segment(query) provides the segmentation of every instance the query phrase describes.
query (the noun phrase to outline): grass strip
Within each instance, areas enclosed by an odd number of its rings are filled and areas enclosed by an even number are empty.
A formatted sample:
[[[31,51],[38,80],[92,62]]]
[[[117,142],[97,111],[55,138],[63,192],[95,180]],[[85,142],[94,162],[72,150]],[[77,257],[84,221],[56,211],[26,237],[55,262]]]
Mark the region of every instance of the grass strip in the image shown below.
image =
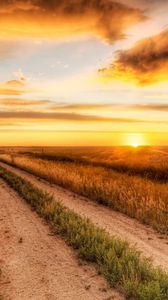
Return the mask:
[[[146,300],[168,300],[168,275],[158,268],[153,268],[151,262],[147,259],[142,257],[138,251],[120,239],[110,237],[108,233],[94,225],[87,219],[81,217],[55,200],[52,195],[45,193],[26,180],[10,171],[0,166],[0,176],[30,204],[32,208],[50,224],[56,233],[61,235],[69,245],[78,250],[80,257],[96,264],[100,273],[103,274],[112,287],[119,288],[123,292],[127,299]]]

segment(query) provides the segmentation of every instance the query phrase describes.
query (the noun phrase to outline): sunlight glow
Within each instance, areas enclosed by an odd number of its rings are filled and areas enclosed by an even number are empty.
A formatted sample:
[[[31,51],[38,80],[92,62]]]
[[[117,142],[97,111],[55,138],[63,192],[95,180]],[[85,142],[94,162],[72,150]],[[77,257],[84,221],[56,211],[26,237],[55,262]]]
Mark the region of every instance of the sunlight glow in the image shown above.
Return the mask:
[[[131,146],[135,148],[137,148],[139,145],[137,143],[133,143]]]
[[[124,138],[124,144],[136,148],[140,146],[144,146],[148,144],[146,138],[145,134],[134,133],[134,135],[132,132],[131,134],[127,134]]]

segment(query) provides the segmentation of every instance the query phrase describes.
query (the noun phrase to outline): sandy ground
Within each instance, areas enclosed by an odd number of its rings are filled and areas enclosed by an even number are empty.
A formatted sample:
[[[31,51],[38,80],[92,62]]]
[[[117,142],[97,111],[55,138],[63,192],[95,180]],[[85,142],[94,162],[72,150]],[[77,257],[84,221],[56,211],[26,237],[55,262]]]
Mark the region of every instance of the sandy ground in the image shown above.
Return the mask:
[[[3,166],[21,176],[37,186],[42,189],[53,194],[56,199],[64,204],[68,208],[72,209],[80,215],[88,218],[94,223],[103,228],[112,235],[114,235],[124,240],[128,241],[131,245],[135,245],[137,249],[141,251],[146,257],[151,257],[155,266],[160,266],[168,272],[168,239],[156,232],[148,226],[143,225],[134,219],[132,219],[120,213],[113,211],[107,207],[102,206],[86,198],[77,195],[62,188],[52,184],[52,185],[44,180],[37,178],[37,177],[26,172],[12,167],[5,164],[1,163]]]
[[[18,196],[16,192],[9,188],[7,184],[0,180],[0,267],[2,271],[2,277],[0,280],[0,293],[5,300],[61,300],[65,299],[70,300],[105,300],[109,299],[124,300],[117,292],[111,290],[103,278],[97,274],[94,266],[79,262],[74,251],[69,247],[65,243],[62,239],[56,236],[52,235],[48,227],[30,208],[27,203]]]

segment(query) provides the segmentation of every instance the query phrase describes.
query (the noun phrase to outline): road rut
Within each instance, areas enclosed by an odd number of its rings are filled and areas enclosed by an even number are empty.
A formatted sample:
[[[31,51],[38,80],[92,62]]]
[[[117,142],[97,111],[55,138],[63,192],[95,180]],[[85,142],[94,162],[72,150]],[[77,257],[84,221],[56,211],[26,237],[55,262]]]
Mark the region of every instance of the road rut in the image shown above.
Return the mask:
[[[2,271],[2,276],[0,280],[0,292],[5,300],[71,300],[104,300],[108,299],[125,300],[117,292],[109,288],[106,282],[102,277],[98,275],[94,266],[84,263],[80,264],[75,251],[68,247],[61,238],[52,234],[48,226],[44,222],[35,212],[31,211],[30,206],[13,190],[4,182],[0,179],[0,268]]]

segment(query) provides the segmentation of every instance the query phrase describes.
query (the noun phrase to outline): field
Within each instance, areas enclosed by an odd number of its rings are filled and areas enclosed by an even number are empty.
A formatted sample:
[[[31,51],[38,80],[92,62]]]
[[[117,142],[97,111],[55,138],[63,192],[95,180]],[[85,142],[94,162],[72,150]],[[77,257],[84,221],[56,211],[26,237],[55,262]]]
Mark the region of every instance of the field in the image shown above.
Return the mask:
[[[82,148],[73,149],[60,148],[54,149],[24,149],[13,152],[11,149],[9,154],[1,154],[0,158],[48,180],[83,196],[85,196],[101,204],[107,205],[113,209],[121,212],[137,219],[146,224],[150,225],[162,233],[168,233],[168,148],[140,148],[136,149],[127,147],[129,148],[113,148],[115,149],[101,148],[97,149],[93,148],[81,149]]]
[[[166,274],[168,261],[167,241],[168,223],[168,148],[164,147],[153,148],[147,147],[134,148],[130,147],[120,147],[108,148],[103,147],[99,148],[0,148],[0,176],[30,204],[36,212],[48,222],[56,234],[60,234],[70,246],[77,250],[79,257],[97,265],[100,274],[104,276],[112,288],[116,288],[126,299],[150,300],[166,300],[168,296],[168,278]],[[147,260],[152,255],[153,263]],[[158,270],[159,265],[165,270]],[[116,231],[115,226],[121,227]],[[144,253],[139,254],[139,250]],[[126,229],[121,230],[122,226]]]
[[[91,164],[97,166],[107,167],[122,173],[127,173],[131,175],[138,175],[150,179],[154,179],[165,182],[168,181],[168,147],[149,147],[138,147],[137,148],[131,147],[75,147],[57,147],[41,148],[37,147],[31,148],[1,148],[0,153],[4,153],[8,152],[14,154],[14,153],[33,154],[39,157],[44,158],[50,160],[72,162],[87,164]]]

